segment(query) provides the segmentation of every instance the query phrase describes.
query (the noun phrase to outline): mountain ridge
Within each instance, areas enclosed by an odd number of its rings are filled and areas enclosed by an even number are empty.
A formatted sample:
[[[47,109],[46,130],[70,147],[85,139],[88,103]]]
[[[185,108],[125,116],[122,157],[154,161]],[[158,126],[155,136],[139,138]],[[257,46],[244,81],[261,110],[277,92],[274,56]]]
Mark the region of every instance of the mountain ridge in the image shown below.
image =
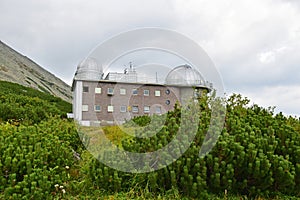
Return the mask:
[[[17,83],[24,86],[33,88],[53,95],[59,97],[68,102],[72,101],[71,87],[63,81],[50,72],[48,71],[26,56],[23,55],[6,44],[0,40],[0,80],[12,82]]]

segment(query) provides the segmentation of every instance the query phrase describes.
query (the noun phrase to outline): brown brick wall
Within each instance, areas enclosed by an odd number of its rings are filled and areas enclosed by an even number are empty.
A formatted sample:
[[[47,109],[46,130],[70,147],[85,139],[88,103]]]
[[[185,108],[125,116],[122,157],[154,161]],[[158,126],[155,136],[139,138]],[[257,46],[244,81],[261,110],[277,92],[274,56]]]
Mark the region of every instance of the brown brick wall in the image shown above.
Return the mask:
[[[93,121],[124,121],[124,119],[129,119],[135,116],[143,115],[147,115],[155,113],[156,106],[160,106],[162,113],[164,113],[174,108],[176,101],[180,101],[180,90],[176,87],[168,87],[168,86],[145,84],[118,83],[103,81],[100,82],[84,81],[83,86],[89,86],[89,92],[83,92],[83,105],[88,105],[89,109],[87,112],[83,111],[82,114],[82,120]],[[120,112],[120,107],[122,104],[128,108],[132,108],[132,106],[138,106],[140,112],[136,113],[133,113],[132,110],[127,110],[126,114]],[[114,112],[111,113],[107,111],[107,105],[114,105]],[[114,95],[107,95],[107,88],[114,88]],[[94,105],[101,105],[101,112],[95,112],[94,110]],[[150,113],[144,113],[144,106],[150,106]],[[95,88],[100,86],[101,90],[101,94],[95,94]],[[120,88],[126,89],[126,95],[120,95]],[[132,90],[136,88],[138,91],[138,95],[132,95]],[[155,90],[161,90],[159,97],[155,96]],[[144,90],[149,90],[149,96],[144,96]],[[170,101],[169,105],[166,104],[166,100]],[[170,92],[168,95],[165,90],[169,90]]]

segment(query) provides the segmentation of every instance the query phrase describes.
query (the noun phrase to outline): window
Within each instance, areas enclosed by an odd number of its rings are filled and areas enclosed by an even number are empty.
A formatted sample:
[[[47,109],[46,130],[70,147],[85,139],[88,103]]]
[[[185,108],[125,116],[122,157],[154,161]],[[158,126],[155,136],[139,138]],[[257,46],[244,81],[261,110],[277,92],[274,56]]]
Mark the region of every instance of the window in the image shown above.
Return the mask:
[[[96,87],[95,90],[95,94],[101,94],[101,88]]]
[[[120,112],[123,113],[127,111],[127,106],[120,106]]]
[[[149,96],[149,90],[144,90],[144,96]]]
[[[120,94],[122,95],[126,95],[126,89],[122,88],[120,90]]]
[[[200,91],[196,90],[194,92],[194,97],[196,98],[200,98],[201,96]]]
[[[158,114],[162,113],[161,112],[161,107],[160,106],[156,106],[156,108],[155,112]]]
[[[101,112],[101,106],[99,105],[95,105],[94,108],[94,110],[99,112],[100,110]]]
[[[155,90],[155,96],[160,96],[160,90]]]
[[[164,92],[168,95],[170,94],[170,90],[168,89]]]
[[[138,94],[138,90],[137,89],[133,89],[132,92],[133,95],[137,95]]]
[[[171,104],[170,103],[170,100],[166,100],[165,103],[167,105]]]
[[[83,86],[83,92],[89,92],[89,87],[87,86]]]
[[[149,113],[150,111],[150,106],[144,106],[144,113]]]
[[[114,107],[112,105],[108,105],[107,110],[109,112],[113,112],[114,111]]]
[[[108,96],[109,95],[113,95],[114,91],[114,89],[112,88],[108,88],[107,91]]]
[[[87,112],[88,110],[88,105],[82,105],[82,111]]]
[[[139,111],[138,106],[132,106],[132,112],[134,113],[138,113]]]

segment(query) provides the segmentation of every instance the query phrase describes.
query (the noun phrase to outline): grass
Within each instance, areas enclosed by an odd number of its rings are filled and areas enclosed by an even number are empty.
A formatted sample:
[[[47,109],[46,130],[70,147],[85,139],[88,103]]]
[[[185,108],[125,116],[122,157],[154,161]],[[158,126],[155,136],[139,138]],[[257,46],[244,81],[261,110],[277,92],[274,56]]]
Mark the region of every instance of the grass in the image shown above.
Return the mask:
[[[195,199],[186,196],[182,196],[178,190],[174,189],[168,191],[164,194],[159,194],[153,193],[145,189],[141,188],[133,188],[127,192],[118,192],[113,194],[109,194],[102,190],[96,190],[92,191],[87,196],[86,193],[74,195],[65,195],[66,199],[84,199],[119,200],[125,200],[130,199],[143,200],[147,199],[148,200],[170,200],[168,199],[177,200],[184,200]],[[260,197],[250,198],[246,196],[241,195],[227,194],[209,194],[206,199],[213,200],[300,200],[296,197],[279,194],[277,196],[268,198],[264,197]]]
[[[112,125],[114,126],[94,127],[85,127],[83,126],[79,127],[79,130],[90,138],[90,146],[95,146],[104,145],[106,140],[109,140],[112,144],[118,146],[116,147],[122,148],[122,145],[121,141],[127,138],[135,137],[134,136],[135,130],[139,128],[137,127],[131,127],[120,125]]]

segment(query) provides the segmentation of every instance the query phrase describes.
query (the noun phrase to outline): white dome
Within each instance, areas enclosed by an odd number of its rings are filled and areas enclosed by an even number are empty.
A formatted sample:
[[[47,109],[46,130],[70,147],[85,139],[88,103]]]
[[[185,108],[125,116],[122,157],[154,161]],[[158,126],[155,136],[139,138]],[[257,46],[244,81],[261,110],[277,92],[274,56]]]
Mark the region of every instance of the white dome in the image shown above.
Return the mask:
[[[200,86],[204,84],[205,82],[204,78],[201,75],[197,70],[188,65],[181,65],[177,67],[176,67],[168,73],[167,77],[166,78],[165,83],[171,85],[181,85],[196,86]]]
[[[81,62],[80,63],[77,67],[77,70],[75,76],[76,79],[85,80],[99,80],[101,79],[103,75],[103,71],[102,66],[97,63],[96,59],[92,58],[87,58]]]

